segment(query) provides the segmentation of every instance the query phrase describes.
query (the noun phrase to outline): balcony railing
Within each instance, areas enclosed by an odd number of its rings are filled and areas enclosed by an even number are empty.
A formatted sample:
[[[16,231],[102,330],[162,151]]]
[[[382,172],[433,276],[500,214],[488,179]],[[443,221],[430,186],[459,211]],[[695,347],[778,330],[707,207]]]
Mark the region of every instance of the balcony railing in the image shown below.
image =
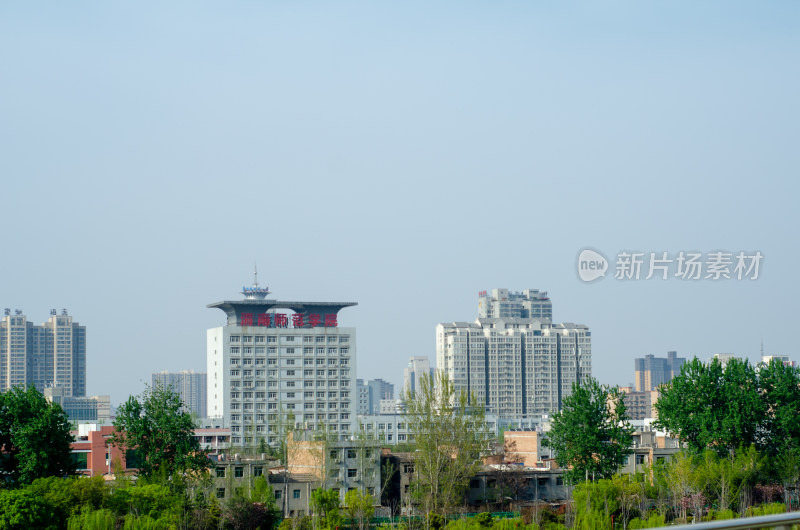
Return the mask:
[[[725,520],[706,522],[702,523],[673,526],[669,527],[672,530],[755,530],[765,528],[773,528],[776,530],[791,530],[793,524],[800,524],[800,512],[790,512],[781,514]]]

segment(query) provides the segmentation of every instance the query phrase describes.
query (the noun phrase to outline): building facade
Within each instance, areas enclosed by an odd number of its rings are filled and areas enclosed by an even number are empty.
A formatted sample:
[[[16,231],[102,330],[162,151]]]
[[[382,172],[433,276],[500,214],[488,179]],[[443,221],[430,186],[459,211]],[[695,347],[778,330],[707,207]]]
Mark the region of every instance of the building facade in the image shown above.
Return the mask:
[[[59,404],[68,417],[69,421],[78,422],[90,422],[94,424],[105,424],[111,422],[111,414],[110,395],[105,395],[84,397],[64,396],[64,387],[47,387],[44,391],[45,398],[50,402]]]
[[[382,379],[368,380],[357,379],[356,383],[357,387],[358,400],[357,405],[357,414],[378,414],[380,410],[380,404],[382,400],[393,400],[394,392],[394,385]]]
[[[660,391],[656,390],[648,391],[635,391],[632,387],[627,386],[623,387],[619,387],[623,401],[625,405],[627,417],[631,420],[643,420],[656,417],[656,412],[654,406],[660,396]]]
[[[638,358],[634,360],[635,364],[635,383],[634,388],[636,392],[648,392],[657,390],[660,385],[667,383],[674,377],[679,374],[686,359],[677,357],[676,351],[669,351],[666,358],[658,358],[651,355],[647,355],[643,358]]]
[[[554,413],[560,410],[563,398],[570,394],[573,383],[582,383],[591,377],[591,333],[586,325],[568,323],[552,324],[539,319],[517,318],[480,318],[473,322],[440,323],[436,328],[437,370],[443,371],[454,383],[457,390],[465,390],[480,403],[485,405],[487,412],[505,417],[521,417]]]
[[[355,378],[356,328],[338,327],[338,314],[341,309],[356,305],[352,302],[298,302],[267,299],[268,289],[259,287],[256,281],[252,287],[244,287],[244,300],[217,302],[207,307],[220,309],[228,315],[226,325],[207,330],[208,413],[209,417],[221,417],[230,428],[232,445],[252,445],[263,439],[272,446],[278,444],[288,422],[293,422],[299,427],[323,430],[345,436],[351,431],[356,418],[356,389]]]
[[[430,376],[434,375],[430,365],[430,359],[426,356],[412,356],[409,361],[408,365],[404,370],[404,381],[403,392],[408,395],[412,395],[419,391],[421,378],[426,375]]]
[[[552,322],[552,303],[547,293],[534,289],[526,289],[521,292],[511,292],[507,289],[493,289],[491,295],[484,291],[479,292],[478,313],[478,318],[528,318],[544,320],[548,322]]]
[[[63,389],[65,397],[81,397],[86,395],[86,328],[80,325],[63,309],[59,315],[54,308],[48,321],[41,325],[33,325],[19,309],[12,314],[11,309],[5,309],[5,314],[0,324],[0,393],[16,386],[33,384],[41,393],[49,386],[57,386]]]
[[[171,389],[179,395],[184,405],[184,410],[195,415],[199,418],[205,418],[207,415],[207,374],[195,372],[192,370],[184,370],[180,372],[169,372],[165,371],[152,374],[152,387],[161,386]]]

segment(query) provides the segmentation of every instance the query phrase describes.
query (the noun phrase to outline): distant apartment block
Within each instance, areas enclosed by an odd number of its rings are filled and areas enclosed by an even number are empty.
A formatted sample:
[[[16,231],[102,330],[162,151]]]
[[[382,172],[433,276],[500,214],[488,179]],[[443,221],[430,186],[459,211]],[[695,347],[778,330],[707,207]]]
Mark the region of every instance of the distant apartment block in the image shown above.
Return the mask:
[[[761,355],[761,363],[769,365],[773,361],[782,363],[786,366],[795,367],[797,366],[795,362],[791,360],[788,356],[774,355]]]
[[[679,374],[686,359],[677,357],[676,351],[669,351],[666,358],[661,358],[651,355],[647,355],[643,358],[638,358],[634,360],[635,366],[635,379],[634,390],[637,392],[646,392],[657,390],[660,385],[667,383],[674,377]]]
[[[654,406],[660,395],[659,390],[645,391],[636,391],[630,386],[620,388],[628,419],[633,420],[642,420],[656,417]]]
[[[711,361],[715,359],[720,362],[723,368],[731,361],[735,359],[740,361],[743,359],[735,354],[729,353],[715,353],[710,360]]]
[[[205,418],[207,414],[207,374],[194,372],[193,370],[186,370],[178,372],[169,372],[165,371],[152,374],[152,387],[161,386],[172,389],[176,393],[177,393],[183,402],[185,411],[194,414],[199,418]]]
[[[521,292],[512,292],[507,289],[493,289],[491,295],[484,291],[479,292],[478,313],[478,318],[506,318],[539,319],[552,322],[552,303],[547,293],[534,289],[526,289]]]
[[[506,289],[494,289],[490,298],[485,291],[480,293],[479,313],[497,315],[490,317],[480,317],[474,322],[440,323],[436,329],[436,367],[454,383],[457,390],[464,390],[487,408],[487,413],[503,417],[520,418],[553,413],[561,409],[563,398],[571,393],[573,383],[582,383],[591,377],[591,333],[586,325],[570,323],[551,324],[551,303],[544,293],[532,290],[509,294]],[[516,305],[504,309],[503,304],[510,300]],[[485,304],[497,304],[489,311]],[[542,314],[534,315],[534,310]]]
[[[404,378],[403,391],[405,394],[412,395],[419,391],[421,379],[424,375],[432,376],[433,372],[430,365],[430,359],[426,356],[412,356],[409,361],[408,365],[404,370]]]
[[[394,395],[394,385],[382,379],[378,379],[365,381],[362,379],[357,379],[356,384],[358,392],[357,414],[375,414],[379,413],[381,400],[392,400]]]
[[[44,397],[50,402],[59,404],[64,411],[68,416],[69,421],[76,422],[87,422],[101,424],[110,423],[111,419],[111,413],[110,396],[106,395],[82,397],[65,396],[64,387],[49,387],[44,390]]]
[[[41,393],[49,386],[57,386],[63,389],[64,396],[73,397],[86,396],[86,328],[73,321],[66,309],[62,309],[60,315],[55,309],[51,310],[49,320],[41,325],[35,325],[19,310],[12,311],[6,307],[0,326],[0,393],[19,385],[26,386],[33,384]]]

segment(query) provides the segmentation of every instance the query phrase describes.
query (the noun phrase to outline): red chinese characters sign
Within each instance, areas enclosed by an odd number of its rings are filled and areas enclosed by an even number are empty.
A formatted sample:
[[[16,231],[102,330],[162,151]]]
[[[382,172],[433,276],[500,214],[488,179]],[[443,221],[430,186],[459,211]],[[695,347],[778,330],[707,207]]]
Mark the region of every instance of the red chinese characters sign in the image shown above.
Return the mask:
[[[239,318],[239,326],[246,326],[274,327],[285,328],[289,328],[289,315],[282,313],[263,313],[259,314],[247,313],[240,313]],[[327,314],[323,315],[315,314],[291,314],[292,327],[296,328],[311,327],[338,327],[337,314]]]

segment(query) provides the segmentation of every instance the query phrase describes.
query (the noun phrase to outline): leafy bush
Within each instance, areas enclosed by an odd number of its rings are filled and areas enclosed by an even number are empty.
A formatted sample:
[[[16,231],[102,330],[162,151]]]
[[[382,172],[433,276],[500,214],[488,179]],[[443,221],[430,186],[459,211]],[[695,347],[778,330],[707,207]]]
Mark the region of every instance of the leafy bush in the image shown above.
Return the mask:
[[[20,489],[16,490],[0,490],[0,530],[27,530],[33,528],[50,530],[58,528],[58,519],[54,510],[32,492],[27,489]]]
[[[67,530],[114,530],[116,527],[117,516],[110,510],[106,509],[92,510],[86,505],[81,513],[71,516],[67,522]]]
[[[632,530],[639,529],[650,528],[654,528],[661,527],[666,525],[665,516],[654,513],[649,516],[647,520],[637,518],[632,520],[628,524],[628,529]]]
[[[781,503],[772,503],[768,504],[763,504],[759,506],[751,507],[747,509],[746,513],[746,517],[769,515],[785,513],[786,511],[786,506]]]

